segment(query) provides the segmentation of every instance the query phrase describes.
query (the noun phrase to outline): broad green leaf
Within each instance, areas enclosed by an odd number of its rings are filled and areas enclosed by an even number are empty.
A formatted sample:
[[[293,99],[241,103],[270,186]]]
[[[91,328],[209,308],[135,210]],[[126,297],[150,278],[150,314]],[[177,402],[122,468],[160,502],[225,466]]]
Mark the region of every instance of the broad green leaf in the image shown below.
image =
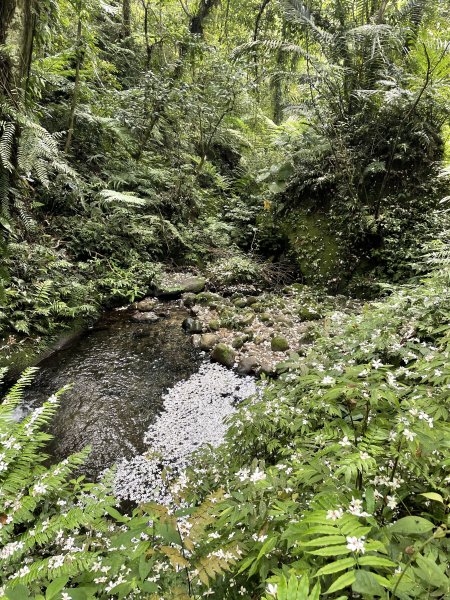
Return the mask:
[[[52,581],[48,586],[46,592],[46,597],[45,595],[46,600],[52,600],[62,589],[66,584],[69,579],[69,576],[61,576]]]
[[[343,574],[336,580],[332,584],[325,593],[330,594],[350,586],[354,583],[355,579],[355,571],[350,571]]]
[[[443,587],[448,588],[449,584],[449,579],[437,565],[434,561],[429,558],[419,555],[416,559],[416,563],[421,569],[425,576],[425,581],[435,587]]]
[[[9,600],[26,600],[30,597],[27,588],[23,585],[20,584],[13,587],[14,588],[6,589],[5,594]]]
[[[379,583],[375,577],[371,572],[363,570],[357,570],[355,581],[352,586],[353,591],[360,594],[364,597],[369,596],[381,596],[384,592],[383,587]]]
[[[443,504],[444,504],[444,500],[442,496],[440,494],[433,492],[429,492],[425,493],[421,493],[420,495],[425,497],[425,498],[439,502]]]
[[[421,517],[413,516],[409,516],[400,519],[387,529],[388,532],[392,533],[410,535],[417,535],[424,534],[431,531],[434,527],[434,524],[428,520]]]
[[[321,587],[319,583],[316,583],[311,592],[308,598],[308,600],[320,600],[320,597]]]

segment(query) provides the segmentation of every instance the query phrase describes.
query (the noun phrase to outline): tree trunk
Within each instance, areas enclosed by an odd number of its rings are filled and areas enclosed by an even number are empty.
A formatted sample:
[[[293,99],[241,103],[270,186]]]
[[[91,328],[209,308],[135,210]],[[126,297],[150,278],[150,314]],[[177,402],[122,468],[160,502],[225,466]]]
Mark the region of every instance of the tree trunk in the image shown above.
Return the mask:
[[[23,29],[20,56],[20,79],[24,100],[26,103],[31,71],[35,35],[37,19],[37,0],[25,0],[23,16]]]
[[[65,145],[65,153],[69,152],[73,136],[75,117],[75,112],[77,107],[78,101],[80,82],[80,74],[82,58],[82,30],[81,7],[80,8],[77,29],[76,52],[76,69],[74,87],[71,104],[70,111],[68,133]]]
[[[131,34],[131,0],[123,0],[122,9],[122,22],[123,38],[129,38]]]
[[[16,0],[2,0],[0,4],[0,96],[4,95],[9,98],[13,97],[13,91],[15,87],[13,80],[13,58],[9,52],[5,50],[5,45],[10,42],[11,28],[15,18],[17,4]]]

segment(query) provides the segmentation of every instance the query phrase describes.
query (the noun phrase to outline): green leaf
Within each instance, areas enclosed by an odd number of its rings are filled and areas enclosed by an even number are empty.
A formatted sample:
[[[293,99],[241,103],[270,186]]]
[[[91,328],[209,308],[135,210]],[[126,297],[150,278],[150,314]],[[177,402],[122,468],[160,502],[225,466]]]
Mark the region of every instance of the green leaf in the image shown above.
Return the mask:
[[[46,597],[45,595],[46,600],[50,600],[56,596],[62,589],[66,584],[69,579],[69,576],[61,576],[52,581],[47,588],[46,593]]]
[[[433,500],[441,503],[444,504],[444,500],[442,496],[440,494],[433,492],[428,492],[426,493],[421,493],[420,495],[431,500]]]
[[[413,534],[420,535],[429,532],[434,528],[434,524],[428,520],[421,517],[413,516],[409,516],[400,519],[388,528],[388,532],[393,533],[409,535]]]
[[[342,589],[350,586],[354,583],[355,579],[355,571],[352,570],[342,575],[336,580],[333,583],[325,593],[330,594]]]
[[[320,600],[320,597],[321,587],[319,583],[316,583],[316,584],[313,588],[309,596],[308,600]]]
[[[315,575],[317,577],[334,573],[347,569],[355,565],[356,560],[352,557],[340,559],[319,569]]]
[[[6,589],[5,594],[9,600],[26,600],[30,598],[28,590],[25,586],[20,584],[13,587],[14,588]]]
[[[363,597],[367,596],[379,596],[383,595],[384,591],[382,586],[378,582],[374,575],[368,571],[362,570],[357,570],[355,581],[352,586],[352,590],[356,593],[363,595]]]
[[[335,556],[345,554],[349,554],[350,550],[345,546],[332,546],[327,548],[323,548],[313,551],[309,551],[306,553],[319,556]]]
[[[302,542],[300,546],[325,546],[330,545],[341,544],[345,542],[345,537],[341,535],[331,535],[329,536],[323,536],[306,542]]]
[[[363,566],[380,567],[397,567],[396,563],[382,557],[374,556],[366,555],[368,556],[363,556],[358,559],[358,563]]]
[[[274,536],[265,541],[265,542],[261,548],[256,560],[258,560],[267,554],[277,546],[278,540],[278,536]]]
[[[421,555],[417,555],[416,562],[425,576],[423,579],[429,584],[435,587],[443,587],[447,588],[449,584],[449,579],[445,575],[442,570],[438,567],[434,561],[428,558]]]

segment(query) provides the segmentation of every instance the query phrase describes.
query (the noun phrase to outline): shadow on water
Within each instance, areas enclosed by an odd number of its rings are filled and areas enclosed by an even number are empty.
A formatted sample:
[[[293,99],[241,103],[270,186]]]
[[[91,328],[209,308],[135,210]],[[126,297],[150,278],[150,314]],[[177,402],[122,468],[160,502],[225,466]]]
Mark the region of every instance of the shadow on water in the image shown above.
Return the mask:
[[[49,451],[57,461],[89,445],[93,449],[82,471],[90,478],[95,478],[99,473],[122,457],[130,457],[145,450],[142,437],[162,408],[162,396],[167,389],[196,371],[201,360],[180,326],[187,313],[184,309],[168,305],[168,317],[152,324],[131,322],[129,313],[122,311],[107,313],[92,331],[88,332],[67,349],[58,351],[40,364],[40,370],[31,391],[25,395],[26,408],[38,406],[49,396],[65,384],[72,383],[73,387],[62,396],[61,405],[52,423],[50,431],[54,438]]]

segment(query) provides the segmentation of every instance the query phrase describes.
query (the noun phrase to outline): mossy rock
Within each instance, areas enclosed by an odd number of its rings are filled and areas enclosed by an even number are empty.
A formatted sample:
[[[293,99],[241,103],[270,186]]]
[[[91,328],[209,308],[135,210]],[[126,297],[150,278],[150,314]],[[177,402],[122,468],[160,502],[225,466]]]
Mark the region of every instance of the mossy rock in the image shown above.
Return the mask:
[[[245,335],[235,337],[232,343],[232,347],[237,350],[241,349],[244,345],[244,344],[250,340],[249,336]]]
[[[323,317],[321,313],[313,308],[308,306],[303,306],[298,309],[297,314],[301,321],[308,321],[319,320]]]
[[[299,208],[291,211],[281,224],[281,229],[288,241],[290,252],[294,257],[301,272],[307,283],[328,283],[336,278],[336,274],[342,275],[339,261],[343,255],[336,239],[335,231],[330,230],[327,214],[322,211],[314,211],[303,208]]]
[[[211,333],[205,333],[207,334],[202,334],[200,340],[199,345],[200,349],[204,351],[208,351],[212,349],[218,342],[220,338],[216,335]]]
[[[132,307],[141,312],[153,312],[158,301],[154,298],[146,298],[142,300],[133,304]]]
[[[196,295],[196,302],[199,304],[206,305],[211,307],[211,303],[218,307],[223,301],[223,297],[218,294],[211,292],[202,292]]]
[[[271,340],[271,347],[272,351],[277,352],[284,352],[288,350],[289,348],[289,343],[285,337],[281,336],[274,336]]]
[[[245,298],[239,298],[235,300],[234,299],[233,304],[238,308],[244,308],[247,306],[247,302]]]
[[[197,295],[193,293],[186,293],[182,295],[182,299],[183,305],[187,308],[191,308],[196,304],[197,300]]]
[[[255,318],[255,314],[251,313],[247,313],[243,315],[238,317],[236,321],[237,326],[243,328],[250,326],[253,322]]]
[[[166,275],[161,281],[157,282],[154,288],[154,294],[158,297],[170,299],[179,297],[186,293],[199,293],[205,288],[207,280],[203,277],[196,276],[192,276],[176,273],[174,274]]]
[[[219,330],[221,326],[221,322],[219,320],[215,319],[216,320],[211,320],[208,324],[208,328],[212,331],[217,331]]]
[[[263,313],[259,315],[259,320],[269,327],[273,325],[274,323],[273,319],[270,314],[266,313]]]
[[[231,347],[223,343],[218,343],[213,349],[211,353],[211,360],[218,363],[223,365],[229,368],[233,367],[235,360],[236,353]]]

